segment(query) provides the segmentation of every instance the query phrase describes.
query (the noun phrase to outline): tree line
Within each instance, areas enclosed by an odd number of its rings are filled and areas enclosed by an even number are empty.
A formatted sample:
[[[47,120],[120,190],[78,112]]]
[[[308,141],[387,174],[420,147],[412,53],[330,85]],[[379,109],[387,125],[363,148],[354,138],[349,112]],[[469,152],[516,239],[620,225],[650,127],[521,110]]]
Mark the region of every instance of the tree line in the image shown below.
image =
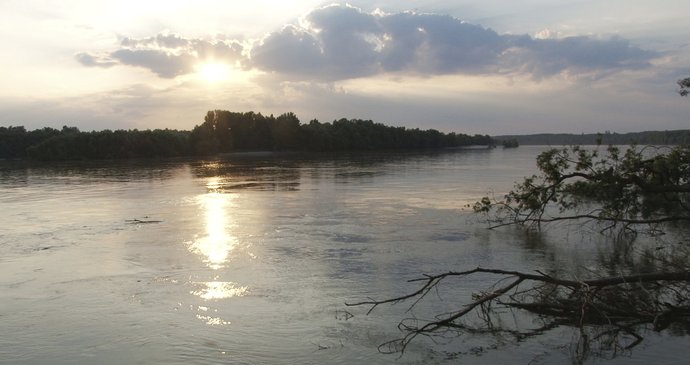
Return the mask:
[[[303,125],[294,113],[285,113],[277,117],[251,112],[242,113],[218,110],[208,112],[203,123],[192,130],[190,138],[192,150],[197,154],[202,154],[248,150],[285,150],[318,151],[322,152],[333,151],[440,148],[461,147],[475,145],[493,145],[493,139],[487,135],[478,135],[470,136],[465,134],[443,133],[433,129],[423,130],[389,126],[368,120],[342,118],[331,123],[322,123],[315,119]]]
[[[8,127],[0,127],[0,158],[9,159],[29,159],[46,161],[67,160],[106,159],[166,157],[184,156],[189,154],[189,132],[165,129],[147,130],[110,130],[83,132],[75,127],[65,127],[61,129],[45,128],[29,131],[21,126],[12,126]]]
[[[493,136],[499,142],[509,140],[515,140],[521,145],[628,145],[632,144],[643,145],[685,145],[690,144],[690,130],[675,130],[667,131],[650,131],[627,133],[623,134],[607,131],[603,133],[589,134],[542,134]]]
[[[207,155],[240,151],[300,151],[321,152],[340,151],[449,148],[477,145],[493,146],[493,139],[487,135],[471,135],[452,133],[445,133],[432,129],[425,130],[389,126],[369,120],[353,119],[342,119],[327,123],[322,123],[315,119],[304,125],[294,113],[285,113],[275,117],[253,112],[233,112],[221,110],[214,110],[207,113],[202,124],[196,126],[190,131],[165,129],[145,130],[108,130],[83,132],[74,127],[65,127],[61,129],[45,128],[28,131],[22,126],[0,127],[0,159],[67,160],[138,158],[154,158]]]

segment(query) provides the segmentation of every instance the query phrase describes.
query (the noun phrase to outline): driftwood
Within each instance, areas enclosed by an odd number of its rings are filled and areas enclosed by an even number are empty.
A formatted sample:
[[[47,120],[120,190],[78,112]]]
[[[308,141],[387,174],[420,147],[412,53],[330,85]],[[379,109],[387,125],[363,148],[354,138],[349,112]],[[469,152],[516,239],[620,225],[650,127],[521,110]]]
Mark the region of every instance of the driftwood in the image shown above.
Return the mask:
[[[125,220],[126,223],[131,224],[149,224],[160,223],[163,221],[161,220],[142,220],[138,219],[134,218],[136,219]],[[149,217],[144,217],[147,218]]]
[[[529,337],[559,325],[568,325],[582,329],[586,326],[599,325],[609,326],[599,336],[613,330],[622,331],[636,339],[629,347],[638,344],[642,340],[633,327],[648,324],[655,330],[662,330],[675,320],[686,320],[690,318],[690,271],[662,272],[600,278],[585,280],[572,280],[553,277],[541,272],[529,273],[497,269],[477,268],[460,272],[450,272],[409,280],[423,283],[419,289],[409,294],[382,300],[369,300],[345,304],[349,306],[370,306],[367,315],[380,305],[397,303],[414,299],[413,307],[445,279],[452,277],[465,277],[475,274],[491,274],[499,277],[490,289],[473,295],[473,300],[452,312],[437,316],[434,320],[423,322],[417,319],[403,319],[398,326],[405,336],[379,345],[379,351],[387,353],[404,352],[408,344],[419,335],[429,336],[446,335],[448,331],[455,331],[458,335],[464,332],[508,332],[519,338]],[[491,303],[496,303],[506,307],[527,311],[547,319],[546,324],[540,329],[528,331],[512,330],[493,326]],[[462,321],[469,313],[479,313],[484,322],[482,327],[473,327]]]

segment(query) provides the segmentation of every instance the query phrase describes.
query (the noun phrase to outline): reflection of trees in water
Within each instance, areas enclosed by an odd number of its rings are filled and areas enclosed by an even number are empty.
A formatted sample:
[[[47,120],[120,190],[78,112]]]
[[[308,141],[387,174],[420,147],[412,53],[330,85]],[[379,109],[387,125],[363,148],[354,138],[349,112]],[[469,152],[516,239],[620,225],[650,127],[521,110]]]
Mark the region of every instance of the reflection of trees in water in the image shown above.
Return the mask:
[[[99,183],[104,182],[131,182],[165,180],[173,178],[186,163],[180,160],[167,160],[163,161],[142,159],[133,159],[131,160],[84,161],[53,162],[49,164],[21,161],[0,161],[0,178],[3,182],[16,186],[25,186],[31,183],[33,184],[45,179],[47,184],[83,184],[87,182]]]
[[[270,161],[258,160],[254,161],[238,160],[240,161],[218,160],[217,161],[196,163],[192,165],[192,171],[195,176],[199,178],[218,178],[216,186],[214,188],[221,191],[242,190],[268,190],[283,191],[296,190],[299,188],[301,175],[299,165],[288,162],[277,163]]]
[[[259,153],[233,154],[217,159],[191,163],[192,174],[199,178],[220,177],[220,190],[246,189],[251,190],[298,190],[302,176],[315,180],[325,179],[333,180],[337,183],[347,183],[366,180],[385,175],[391,171],[398,171],[401,163],[411,166],[416,162],[423,166],[435,159],[441,154],[485,153],[490,150],[475,151],[455,150],[446,151],[403,151],[330,153],[312,154],[290,153]]]

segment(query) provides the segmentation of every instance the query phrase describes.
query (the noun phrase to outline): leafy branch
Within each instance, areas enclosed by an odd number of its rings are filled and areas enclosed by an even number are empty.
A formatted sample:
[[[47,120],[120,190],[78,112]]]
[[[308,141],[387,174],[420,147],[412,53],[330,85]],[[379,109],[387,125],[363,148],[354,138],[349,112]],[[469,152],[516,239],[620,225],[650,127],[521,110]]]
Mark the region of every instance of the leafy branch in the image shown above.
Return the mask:
[[[674,222],[690,223],[690,147],[679,146],[666,151],[657,149],[632,147],[623,153],[617,147],[609,146],[602,157],[599,150],[589,150],[575,146],[570,148],[548,150],[537,157],[537,165],[541,174],[526,178],[501,200],[493,200],[486,197],[474,205],[475,212],[484,213],[492,228],[508,225],[520,225],[538,229],[545,223],[571,220],[586,220],[611,223],[610,228],[621,224],[628,229],[643,225],[648,226]]]

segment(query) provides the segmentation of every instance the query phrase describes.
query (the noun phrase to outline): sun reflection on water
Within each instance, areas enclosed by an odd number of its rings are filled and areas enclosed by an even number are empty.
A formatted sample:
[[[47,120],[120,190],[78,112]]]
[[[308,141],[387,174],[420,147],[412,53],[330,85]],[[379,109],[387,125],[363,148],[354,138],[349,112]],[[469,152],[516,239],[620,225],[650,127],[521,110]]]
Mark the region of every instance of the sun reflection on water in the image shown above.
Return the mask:
[[[216,317],[208,316],[198,314],[197,313],[196,318],[201,320],[205,322],[207,324],[213,326],[224,325],[228,325],[232,323],[230,321],[226,321],[220,318]]]
[[[226,193],[222,191],[223,181],[218,176],[206,180],[207,193],[198,197],[198,203],[202,209],[205,220],[205,232],[189,244],[189,250],[201,257],[203,261],[214,273],[212,281],[200,281],[192,282],[194,289],[189,293],[210,303],[235,297],[241,297],[247,295],[248,287],[239,285],[231,281],[224,281],[222,277],[226,271],[221,269],[230,263],[231,255],[238,248],[239,240],[235,234],[237,223],[233,218],[232,212],[237,208],[237,194]],[[211,308],[207,305],[197,306],[195,317],[210,326],[231,325],[230,321],[223,318],[222,311],[223,306],[219,304],[219,308]]]
[[[248,289],[246,286],[236,286],[236,284],[232,282],[212,281],[210,282],[197,283],[204,286],[204,287],[199,290],[191,292],[192,294],[198,296],[203,299],[209,300],[214,299],[224,299],[234,297],[240,297],[245,295]]]
[[[204,262],[212,269],[217,270],[223,267],[228,260],[230,254],[237,245],[237,238],[231,234],[230,230],[234,225],[227,213],[228,210],[234,206],[235,194],[225,194],[218,191],[221,183],[220,179],[216,177],[209,180],[207,186],[209,192],[199,198],[205,214],[206,231],[206,235],[195,240],[191,245],[192,251],[205,257]]]

